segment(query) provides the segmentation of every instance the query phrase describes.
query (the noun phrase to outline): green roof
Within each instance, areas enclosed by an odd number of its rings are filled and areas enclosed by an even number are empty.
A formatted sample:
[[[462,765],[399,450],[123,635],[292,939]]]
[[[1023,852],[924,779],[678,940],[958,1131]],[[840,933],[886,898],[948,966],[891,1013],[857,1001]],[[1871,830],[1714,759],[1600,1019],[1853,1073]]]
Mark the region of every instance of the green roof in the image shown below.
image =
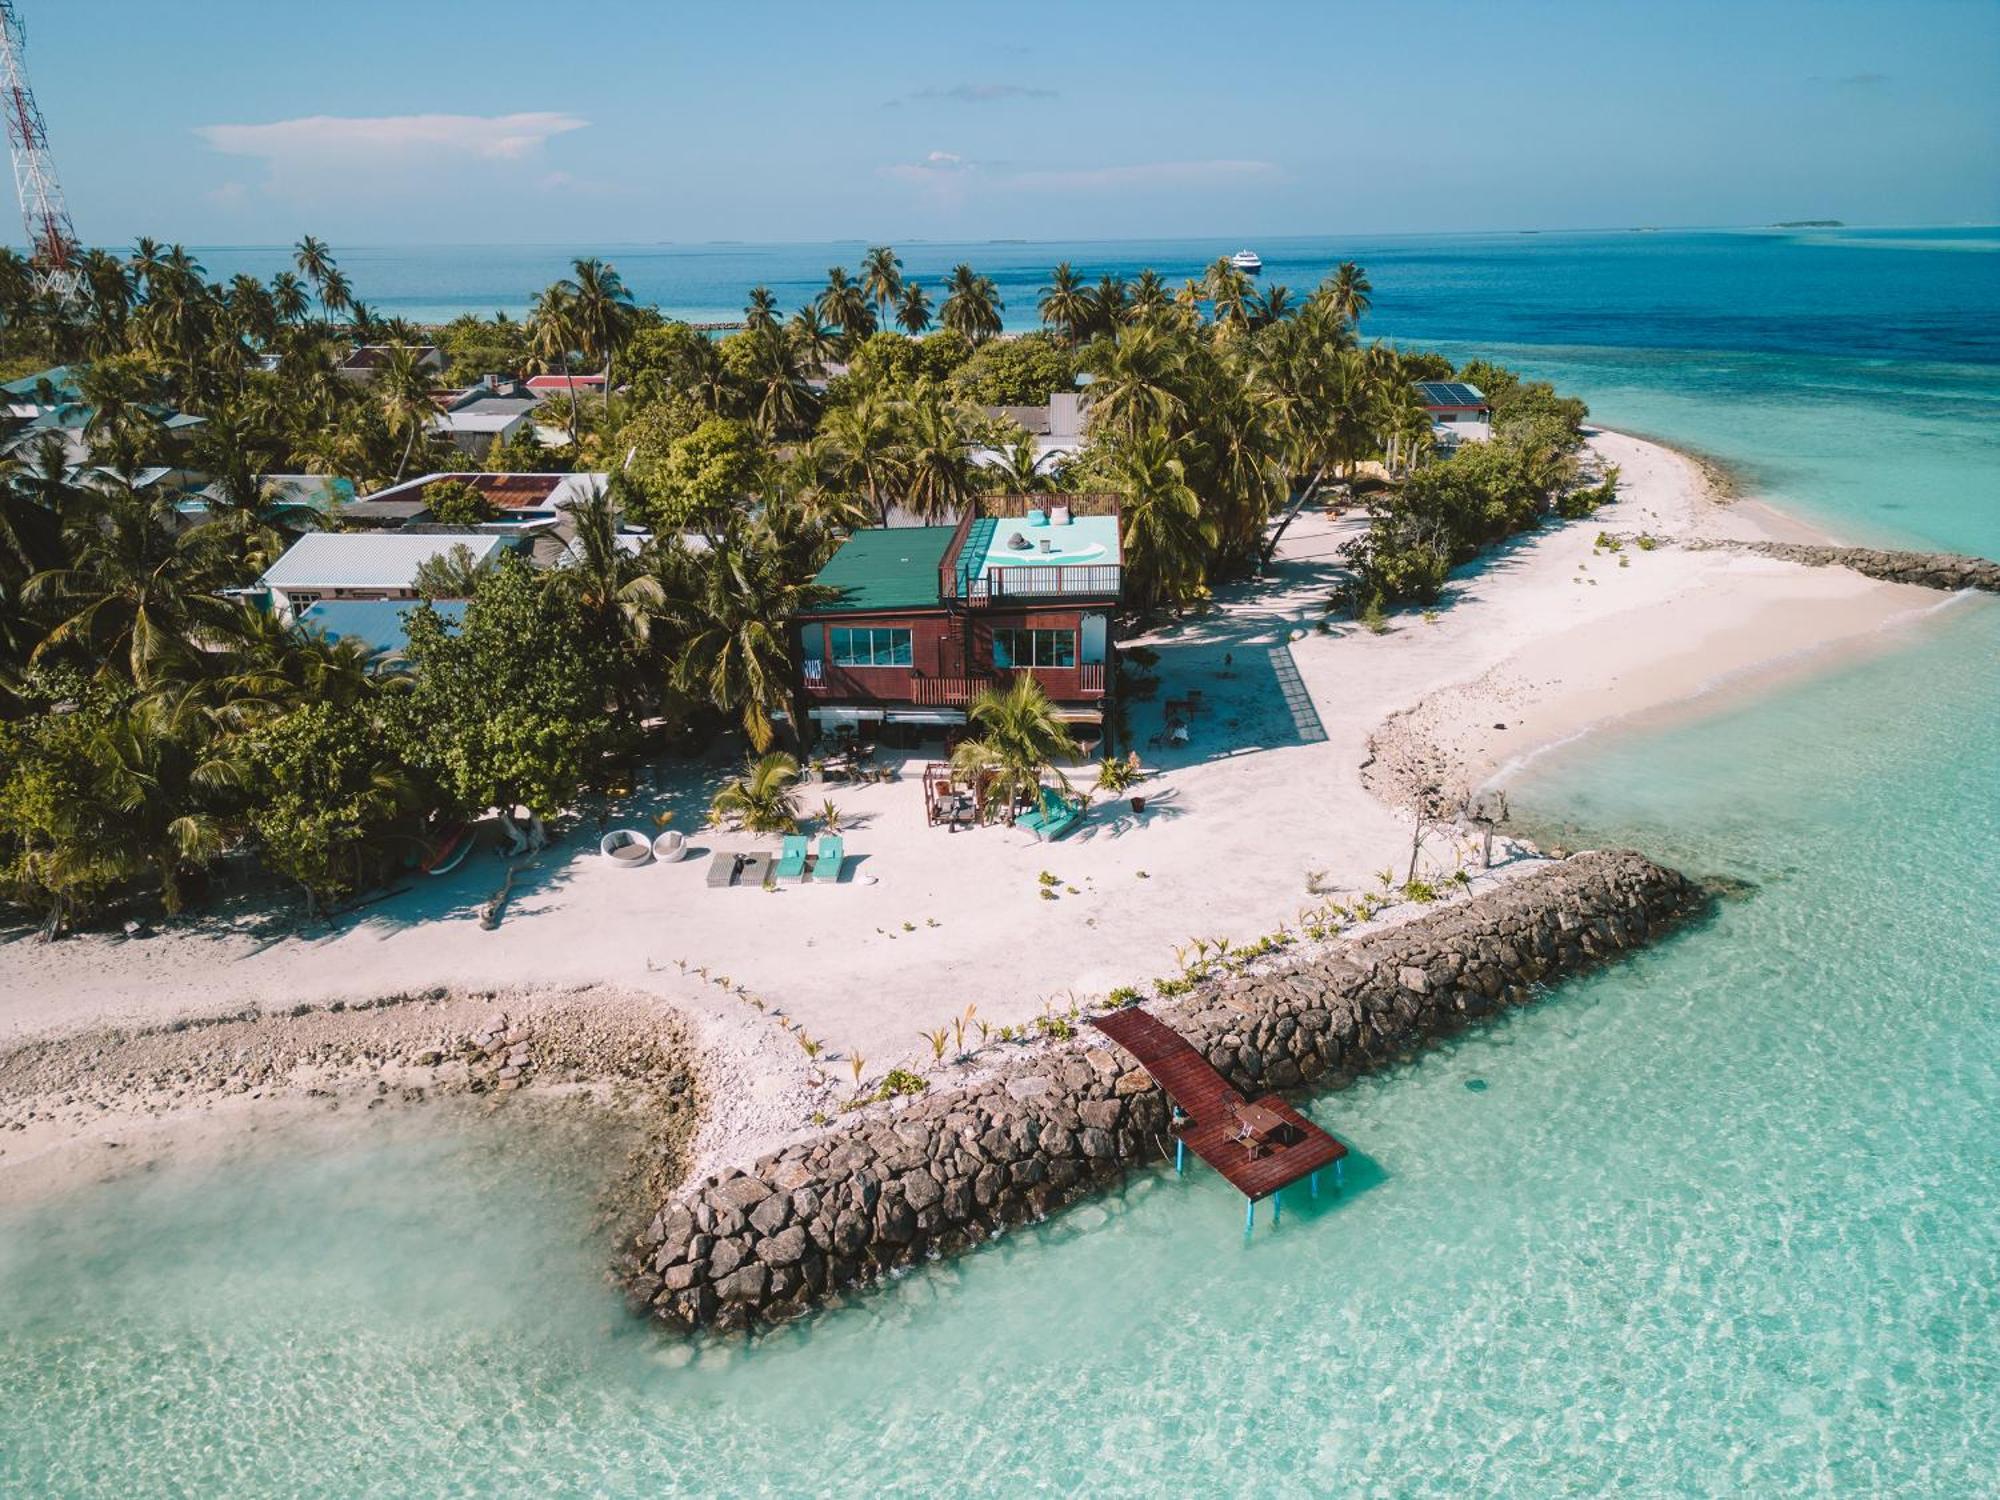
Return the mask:
[[[939,567],[954,532],[955,526],[913,527],[872,528],[853,533],[815,578],[817,583],[840,591],[840,596],[813,613],[871,611],[939,605]]]

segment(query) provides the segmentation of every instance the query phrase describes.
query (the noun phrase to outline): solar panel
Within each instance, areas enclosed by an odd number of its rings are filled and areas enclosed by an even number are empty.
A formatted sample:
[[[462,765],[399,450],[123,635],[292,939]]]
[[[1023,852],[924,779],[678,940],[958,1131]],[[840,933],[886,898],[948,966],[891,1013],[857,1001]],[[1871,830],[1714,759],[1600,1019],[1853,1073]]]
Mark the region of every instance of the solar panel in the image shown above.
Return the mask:
[[[1483,397],[1476,387],[1460,382],[1417,382],[1416,387],[1421,399],[1426,405],[1440,407],[1475,407],[1485,404]]]

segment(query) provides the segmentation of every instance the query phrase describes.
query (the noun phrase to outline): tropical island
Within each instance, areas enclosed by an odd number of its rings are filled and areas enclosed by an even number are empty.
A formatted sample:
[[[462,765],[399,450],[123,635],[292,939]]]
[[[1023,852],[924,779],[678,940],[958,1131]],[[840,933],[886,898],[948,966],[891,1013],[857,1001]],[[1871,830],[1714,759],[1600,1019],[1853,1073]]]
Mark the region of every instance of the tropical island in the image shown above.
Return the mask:
[[[1566,737],[1871,633],[1930,602],[1918,588],[1687,541],[1814,541],[1794,524],[1718,494],[1695,461],[1590,423],[1584,403],[1507,369],[1366,339],[1372,287],[1353,262],[1302,296],[1221,262],[1179,286],[1051,269],[1032,331],[1010,333],[993,283],[965,264],[935,289],[908,279],[888,246],[790,312],[753,286],[740,327],[719,337],[636,305],[613,265],[587,258],[536,298],[533,315],[413,326],[372,314],[321,242],[306,239],[291,272],[215,285],[180,247],[85,252],[75,296],[53,299],[21,259],[0,257],[11,430],[0,543],[0,892],[14,925],[0,951],[0,1182],[60,1179],[66,1151],[116,1131],[306,1090],[515,1093],[615,1079],[567,1029],[617,1024],[672,1033],[629,1093],[688,1102],[665,1075],[706,1078],[698,1135],[676,1114],[672,1172],[692,1177],[1068,1039],[1086,1014],[1175,997],[1419,918],[1552,864],[1508,832],[1494,772]],[[214,1039],[273,1058],[254,1073],[187,1062],[186,1023],[228,1016]],[[303,1050],[287,1030],[332,1008],[398,1018]],[[94,1038],[83,1064],[52,1067],[49,1038]],[[122,1092],[90,1057],[152,1083]]]

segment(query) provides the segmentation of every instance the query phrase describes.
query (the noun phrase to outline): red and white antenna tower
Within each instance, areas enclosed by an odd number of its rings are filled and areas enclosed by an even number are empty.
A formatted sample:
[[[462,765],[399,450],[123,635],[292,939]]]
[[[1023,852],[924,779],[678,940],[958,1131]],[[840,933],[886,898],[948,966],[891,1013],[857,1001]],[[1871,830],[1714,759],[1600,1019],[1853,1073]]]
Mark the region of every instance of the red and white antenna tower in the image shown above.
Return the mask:
[[[22,211],[37,289],[53,297],[59,305],[67,304],[76,292],[78,245],[48,147],[46,126],[28,81],[23,59],[25,34],[12,0],[0,0],[0,110],[4,111],[18,197]]]

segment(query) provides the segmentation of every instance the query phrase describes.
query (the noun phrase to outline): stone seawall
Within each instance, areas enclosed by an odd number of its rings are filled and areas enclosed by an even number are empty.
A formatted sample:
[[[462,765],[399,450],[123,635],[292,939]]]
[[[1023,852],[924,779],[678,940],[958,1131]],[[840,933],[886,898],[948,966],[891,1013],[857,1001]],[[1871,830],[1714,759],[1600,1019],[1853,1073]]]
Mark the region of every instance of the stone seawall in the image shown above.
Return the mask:
[[[1090,1031],[1075,1040],[1018,1058],[969,1085],[872,1109],[739,1170],[710,1178],[660,1208],[622,1269],[632,1299],[675,1326],[735,1329],[787,1319],[910,1262],[976,1245],[1007,1225],[1034,1219],[1166,1154],[1168,1110],[1160,1090],[1120,1049]],[[1631,851],[1602,851],[1574,856],[1417,919],[1358,938],[1282,972],[1217,980],[1179,1001],[1152,1006],[1245,1094],[1336,1083],[1381,1066],[1506,1005],[1525,1003],[1542,987],[1653,941],[1707,904],[1699,886]]]
[[[1717,539],[1687,539],[1681,544],[1691,550],[1729,549],[1777,558],[1809,566],[1841,566],[1882,581],[1912,584],[1947,591],[1972,589],[2000,594],[2000,562],[1973,556],[1945,553],[1929,553],[1763,541],[1754,542]]]

